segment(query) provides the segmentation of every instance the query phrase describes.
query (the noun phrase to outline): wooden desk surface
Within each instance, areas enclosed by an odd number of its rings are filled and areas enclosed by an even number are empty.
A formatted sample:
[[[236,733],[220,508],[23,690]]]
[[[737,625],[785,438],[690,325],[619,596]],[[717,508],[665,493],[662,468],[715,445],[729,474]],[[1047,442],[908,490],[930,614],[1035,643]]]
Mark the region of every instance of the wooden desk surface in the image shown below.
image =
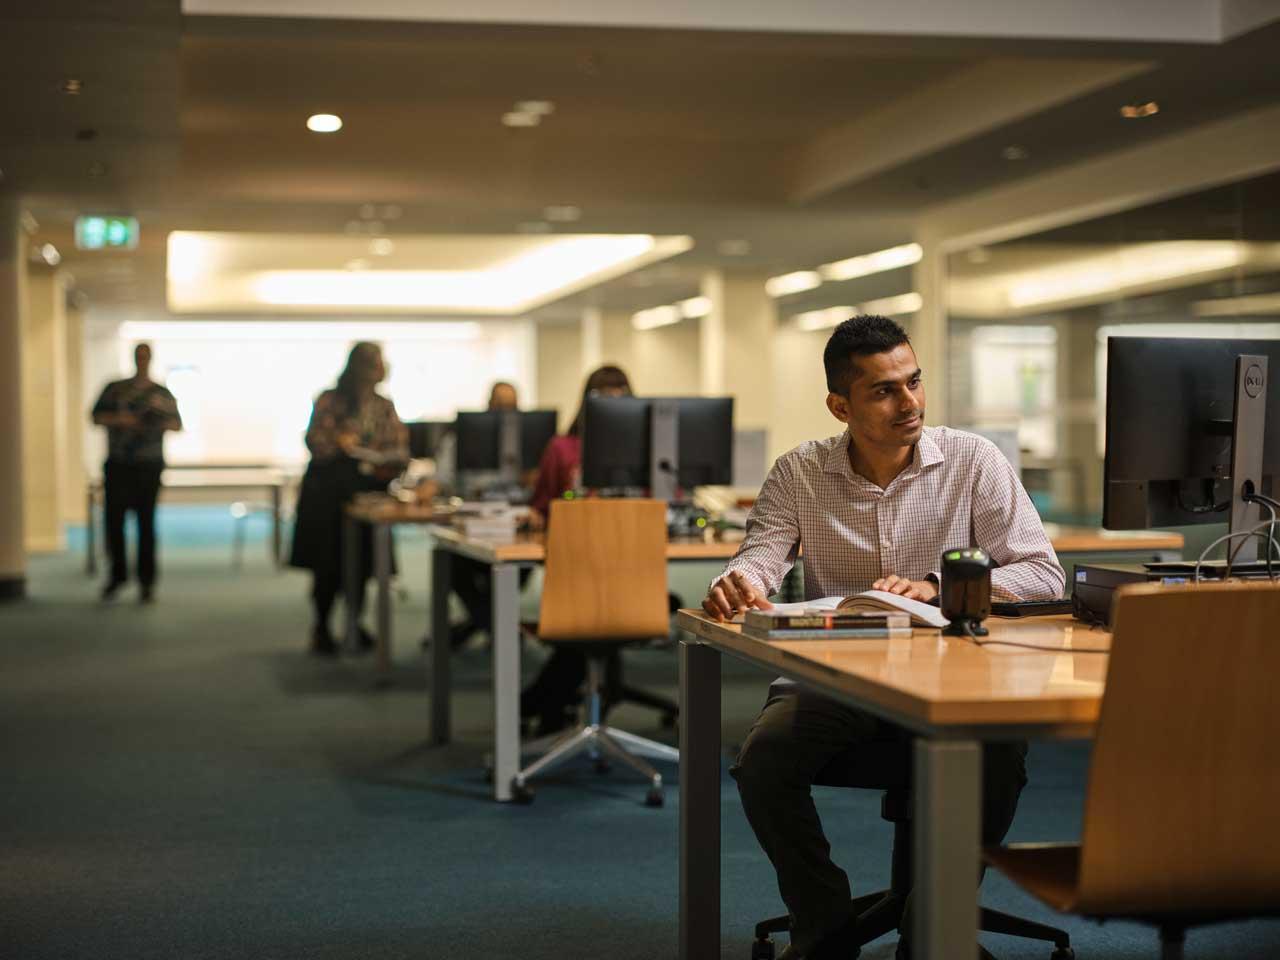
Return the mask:
[[[1065,526],[1046,522],[1044,527],[1057,553],[1086,552],[1182,550],[1185,540],[1181,534],[1162,531],[1114,531],[1092,528]]]
[[[404,503],[387,496],[363,500],[358,498],[346,506],[347,514],[358,521],[369,523],[411,524],[446,523],[453,521],[456,511],[452,508],[430,503]]]
[[[1109,656],[1071,652],[1072,647],[1109,649],[1110,634],[1063,617],[987,620],[992,638],[1053,647],[1054,652],[1003,646],[978,646],[966,638],[945,637],[935,630],[915,630],[910,638],[877,640],[801,641],[763,641],[742,635],[740,626],[713,621],[700,610],[680,610],[677,624],[717,648],[811,685],[915,729],[962,728],[997,739],[1003,727],[1034,728],[1037,736],[1088,737],[1097,719]]]

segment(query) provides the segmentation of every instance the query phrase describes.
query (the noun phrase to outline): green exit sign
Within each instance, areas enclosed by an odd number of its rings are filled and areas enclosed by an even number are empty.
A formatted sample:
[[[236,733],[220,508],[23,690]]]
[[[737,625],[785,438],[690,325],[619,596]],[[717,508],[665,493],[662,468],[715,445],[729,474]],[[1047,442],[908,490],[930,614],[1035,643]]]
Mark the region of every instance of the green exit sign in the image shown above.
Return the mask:
[[[137,247],[139,233],[138,220],[133,217],[105,216],[82,216],[77,218],[75,225],[76,248],[86,250],[115,249],[133,249]]]

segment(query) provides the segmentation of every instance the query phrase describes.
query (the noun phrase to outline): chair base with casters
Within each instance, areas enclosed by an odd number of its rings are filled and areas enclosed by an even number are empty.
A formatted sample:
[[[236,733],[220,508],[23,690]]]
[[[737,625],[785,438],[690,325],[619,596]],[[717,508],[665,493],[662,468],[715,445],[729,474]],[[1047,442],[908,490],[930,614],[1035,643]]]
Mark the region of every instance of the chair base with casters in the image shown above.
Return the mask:
[[[890,888],[856,897],[850,902],[850,916],[856,917],[857,945],[862,946],[900,927],[907,897],[912,888],[912,799],[909,789],[896,788],[885,791],[882,798],[881,816],[895,825]],[[1074,956],[1068,933],[1060,929],[986,908],[980,908],[979,927],[981,931],[1044,941],[1055,945],[1050,960],[1073,960]],[[756,925],[751,954],[752,960],[773,960],[776,950],[770,934],[790,931],[790,916],[784,915],[763,921]],[[820,776],[816,782],[826,785],[853,786],[837,778]]]
[[[512,800],[522,803],[532,802],[533,792],[528,783],[531,779],[584,752],[595,760],[598,771],[608,770],[607,759],[612,759],[636,771],[650,783],[645,805],[659,807],[664,803],[663,777],[642,756],[678,763],[679,751],[669,746],[611,727],[603,720],[604,662],[610,651],[601,644],[591,644],[587,651],[587,687],[582,722],[573,728],[523,745],[522,754],[546,749],[540,757],[512,778]]]

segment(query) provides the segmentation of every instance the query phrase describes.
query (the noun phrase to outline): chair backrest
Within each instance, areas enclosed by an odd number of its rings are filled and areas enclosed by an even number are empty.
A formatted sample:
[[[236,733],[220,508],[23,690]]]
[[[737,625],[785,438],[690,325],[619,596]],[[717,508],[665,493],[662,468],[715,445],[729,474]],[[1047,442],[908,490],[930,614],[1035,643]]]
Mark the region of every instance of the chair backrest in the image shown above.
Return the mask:
[[[669,629],[666,554],[666,503],[654,500],[618,499],[553,500],[549,514],[544,577],[538,636],[550,640],[632,640],[666,636]]]
[[[1081,912],[1158,914],[1168,912],[1280,909],[1280,843],[1276,839],[1275,822],[1280,802],[1280,587],[1264,584],[1200,584],[1180,588],[1146,584],[1125,589],[1115,600],[1113,644],[1091,765],[1086,800],[1078,893]]]

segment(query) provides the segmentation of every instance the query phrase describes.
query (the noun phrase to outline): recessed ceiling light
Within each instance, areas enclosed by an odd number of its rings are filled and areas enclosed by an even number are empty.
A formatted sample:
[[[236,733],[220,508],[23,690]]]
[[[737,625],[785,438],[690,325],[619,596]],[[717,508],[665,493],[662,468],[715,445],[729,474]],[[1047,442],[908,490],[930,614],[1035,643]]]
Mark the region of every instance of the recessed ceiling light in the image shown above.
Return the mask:
[[[371,203],[365,203],[360,206],[358,213],[360,218],[364,220],[370,220],[376,218],[377,214],[375,205]]]
[[[83,89],[83,83],[80,79],[74,78],[65,78],[59,86],[59,91],[67,95],[79,95]]]
[[[503,114],[502,119],[502,123],[506,126],[514,128],[527,128],[536,127],[539,123],[541,118],[539,114],[534,114],[517,111],[514,111]]]
[[[1002,158],[1008,161],[1020,161],[1029,158],[1029,152],[1025,147],[1018,145],[1009,145],[1002,150],[1001,154]]]
[[[1156,115],[1160,109],[1158,103],[1154,101],[1146,101],[1148,102],[1126,104],[1120,108],[1120,113],[1123,118],[1130,119],[1135,119],[1144,118]]]
[[[306,122],[307,128],[313,132],[322,133],[333,133],[342,129],[343,123],[339,116],[331,114],[316,114],[309,117]]]
[[[45,263],[51,267],[55,267],[61,262],[62,258],[60,253],[54,244],[50,243],[44,243],[40,249],[40,254]]]
[[[582,215],[581,207],[570,204],[547,206],[544,210],[544,218],[548,221],[554,223],[565,223],[578,221]]]
[[[548,116],[554,112],[555,106],[553,102],[545,100],[527,100],[517,102],[514,108],[516,112],[542,117]]]
[[[724,256],[744,256],[749,254],[752,248],[750,241],[743,239],[730,239],[719,242],[717,246],[718,252]]]
[[[395,246],[391,239],[383,237],[372,240],[370,244],[370,252],[375,255],[380,256],[389,256],[394,252]]]

